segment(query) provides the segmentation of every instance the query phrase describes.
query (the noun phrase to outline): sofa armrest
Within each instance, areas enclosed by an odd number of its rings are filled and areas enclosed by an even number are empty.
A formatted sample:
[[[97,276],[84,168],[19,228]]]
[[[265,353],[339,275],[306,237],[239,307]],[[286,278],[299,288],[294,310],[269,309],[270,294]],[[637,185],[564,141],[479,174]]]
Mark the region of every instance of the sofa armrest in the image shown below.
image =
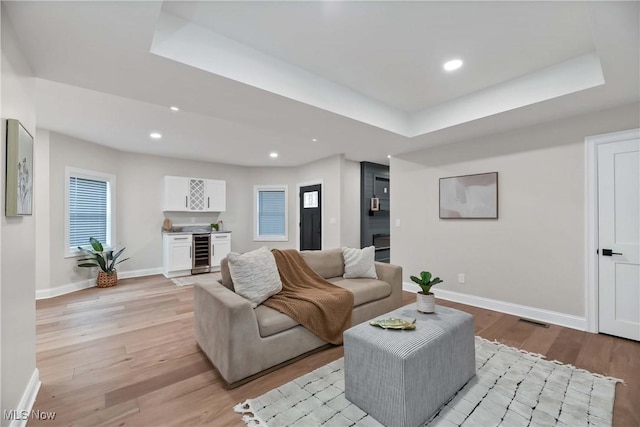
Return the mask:
[[[390,297],[393,301],[394,306],[399,308],[402,304],[402,293],[403,289],[402,278],[402,267],[387,263],[375,262],[376,275],[378,276],[378,279],[389,283],[391,287],[391,293]]]
[[[244,372],[238,372],[238,367],[243,367],[250,362],[243,363],[243,359],[252,352],[247,349],[260,338],[256,316],[250,302],[217,282],[211,284],[198,284],[194,286],[194,323],[196,340],[213,364],[228,383],[232,383],[243,377]]]

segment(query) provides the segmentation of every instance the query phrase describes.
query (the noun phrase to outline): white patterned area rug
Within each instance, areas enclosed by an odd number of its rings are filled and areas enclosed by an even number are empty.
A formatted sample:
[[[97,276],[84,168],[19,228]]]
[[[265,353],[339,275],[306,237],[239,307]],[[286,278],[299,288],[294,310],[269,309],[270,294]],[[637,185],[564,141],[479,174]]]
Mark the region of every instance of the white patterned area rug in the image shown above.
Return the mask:
[[[171,279],[172,282],[178,286],[190,286],[196,284],[207,284],[216,282],[222,278],[219,272],[215,272],[211,273],[197,274],[183,277],[175,278]]]
[[[441,426],[611,426],[616,383],[620,380],[595,374],[569,365],[543,360],[543,356],[529,353],[476,337],[476,375],[442,407],[425,425],[430,427]],[[249,399],[233,408],[237,412],[243,414],[243,421],[250,427],[310,426],[382,426],[376,420],[345,399],[344,388],[343,360],[342,358],[254,399]]]

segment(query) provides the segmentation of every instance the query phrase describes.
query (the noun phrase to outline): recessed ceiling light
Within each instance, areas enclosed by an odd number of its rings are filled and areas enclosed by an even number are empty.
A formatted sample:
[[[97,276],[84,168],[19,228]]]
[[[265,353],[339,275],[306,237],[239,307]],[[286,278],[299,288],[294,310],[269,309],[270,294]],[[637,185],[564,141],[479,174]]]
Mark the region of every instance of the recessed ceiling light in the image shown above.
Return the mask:
[[[313,138],[312,140],[313,142],[317,142],[318,141],[317,138]]]
[[[271,158],[276,158],[278,157],[278,153],[276,152],[271,152],[270,155]]]
[[[463,65],[463,61],[459,59],[454,59],[444,63],[443,68],[447,71],[453,71],[459,68]]]
[[[387,155],[387,158],[390,159],[391,157],[391,155]]]
[[[180,110],[179,107],[175,106],[172,106],[169,108],[173,111],[178,111]]]
[[[160,133],[156,132],[151,132],[149,136],[153,139],[158,139],[162,138],[162,135]]]

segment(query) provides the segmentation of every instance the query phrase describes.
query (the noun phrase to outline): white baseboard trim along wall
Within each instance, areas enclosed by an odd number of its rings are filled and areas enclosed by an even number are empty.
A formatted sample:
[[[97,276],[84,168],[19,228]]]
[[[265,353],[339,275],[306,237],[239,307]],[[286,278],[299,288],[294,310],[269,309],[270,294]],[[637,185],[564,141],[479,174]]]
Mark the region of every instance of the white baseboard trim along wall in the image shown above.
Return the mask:
[[[95,279],[89,279],[82,281],[59,286],[47,289],[36,290],[36,300],[51,298],[73,292],[79,290],[90,288],[96,286],[96,280]],[[118,272],[118,278],[123,279],[161,274],[162,274],[162,267],[130,271]]]
[[[15,408],[11,414],[11,422],[9,423],[9,427],[25,427],[31,416],[31,412],[41,385],[41,381],[39,379],[39,371],[36,367],[29,381],[17,408]],[[6,414],[2,415],[6,417]]]
[[[585,318],[548,310],[502,301],[447,290],[431,288],[437,298],[496,311],[538,321],[562,326],[583,331],[585,331],[587,326]],[[410,282],[403,282],[403,290],[414,293],[420,290],[419,286]]]

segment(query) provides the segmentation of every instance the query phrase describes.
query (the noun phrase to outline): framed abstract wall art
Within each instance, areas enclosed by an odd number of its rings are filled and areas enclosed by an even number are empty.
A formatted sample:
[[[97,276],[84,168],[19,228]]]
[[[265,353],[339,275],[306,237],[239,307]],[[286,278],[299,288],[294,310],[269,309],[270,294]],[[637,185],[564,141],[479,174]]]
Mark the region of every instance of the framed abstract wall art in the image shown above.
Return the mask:
[[[33,197],[33,138],[30,134],[19,121],[14,119],[7,119],[6,174],[6,191],[5,212],[6,216],[19,216],[32,214]]]
[[[498,219],[498,172],[487,173],[441,178],[439,182],[439,218],[444,219]]]

